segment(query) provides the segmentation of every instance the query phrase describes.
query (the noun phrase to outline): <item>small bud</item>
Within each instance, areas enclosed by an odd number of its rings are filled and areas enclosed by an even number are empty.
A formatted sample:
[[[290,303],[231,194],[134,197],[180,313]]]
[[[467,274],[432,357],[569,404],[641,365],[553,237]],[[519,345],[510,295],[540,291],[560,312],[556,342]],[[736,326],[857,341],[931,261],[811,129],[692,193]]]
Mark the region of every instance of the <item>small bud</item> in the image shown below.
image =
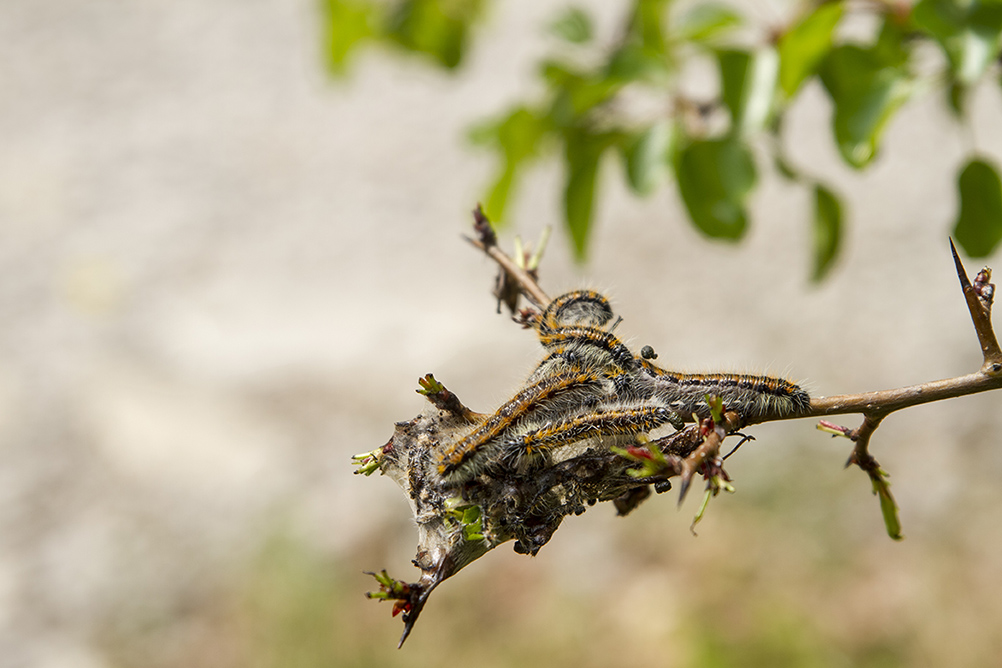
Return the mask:
[[[818,430],[826,432],[836,436],[840,436],[848,438],[851,438],[851,429],[824,420],[820,420],[816,427]]]

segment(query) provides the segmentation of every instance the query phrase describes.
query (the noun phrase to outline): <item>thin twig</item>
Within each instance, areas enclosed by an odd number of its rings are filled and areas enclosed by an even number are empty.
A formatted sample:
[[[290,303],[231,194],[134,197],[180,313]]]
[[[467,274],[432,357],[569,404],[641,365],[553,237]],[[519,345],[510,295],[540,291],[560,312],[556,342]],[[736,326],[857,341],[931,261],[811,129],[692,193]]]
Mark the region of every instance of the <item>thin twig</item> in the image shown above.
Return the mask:
[[[775,417],[774,419],[787,419],[826,416],[845,414],[862,414],[876,416],[883,416],[902,409],[931,402],[973,394],[1002,388],[1002,376],[992,376],[980,371],[975,373],[953,378],[940,380],[894,389],[854,394],[837,395],[812,398],[809,412],[793,415]]]
[[[523,294],[539,308],[545,308],[551,300],[528,271],[520,266],[502,250],[497,246],[495,237],[489,223],[483,213],[479,205],[474,212],[476,223],[475,229],[478,233],[479,239],[463,235],[469,243],[483,251],[493,259],[507,275],[519,285]],[[480,233],[485,224],[490,233]]]

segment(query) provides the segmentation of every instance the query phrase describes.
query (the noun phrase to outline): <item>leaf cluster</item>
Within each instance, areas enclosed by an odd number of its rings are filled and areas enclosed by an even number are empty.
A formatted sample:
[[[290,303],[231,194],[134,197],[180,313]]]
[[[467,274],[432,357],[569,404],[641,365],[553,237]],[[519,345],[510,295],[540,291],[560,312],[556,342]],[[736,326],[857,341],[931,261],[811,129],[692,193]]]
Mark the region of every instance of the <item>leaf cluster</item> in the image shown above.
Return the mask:
[[[967,122],[966,105],[975,86],[1002,73],[1002,0],[921,0],[913,5],[892,0],[852,3],[843,0],[803,2],[798,13],[781,26],[755,26],[733,7],[708,0],[688,7],[677,7],[669,0],[627,1],[621,27],[612,40],[600,40],[591,16],[579,7],[566,8],[550,25],[556,53],[538,64],[543,94],[517,105],[471,131],[472,140],[497,154],[497,168],[485,196],[486,215],[503,223],[519,183],[533,163],[548,158],[563,162],[563,219],[577,259],[586,258],[605,156],[617,154],[630,191],[643,198],[674,182],[693,226],[708,238],[739,241],[750,227],[749,199],[756,188],[762,163],[812,193],[811,231],[814,280],[824,278],[838,256],[846,209],[834,189],[787,158],[783,146],[783,121],[792,104],[811,82],[819,83],[832,105],[831,134],[843,161],[854,170],[865,170],[879,155],[883,134],[901,108],[923,91],[940,89],[958,122]],[[400,0],[386,4],[362,0],[327,0],[328,52],[332,71],[343,74],[355,46],[366,41],[383,41],[427,57],[447,69],[460,65],[478,20],[484,15],[484,0]],[[957,171],[959,207],[952,234],[971,257],[991,254],[1002,239],[1002,182],[997,165],[974,149]],[[688,91],[686,73],[707,62],[718,75],[714,94],[700,97]],[[849,15],[862,13],[875,28],[868,37],[842,37]],[[928,53],[939,53],[932,68],[926,65]]]

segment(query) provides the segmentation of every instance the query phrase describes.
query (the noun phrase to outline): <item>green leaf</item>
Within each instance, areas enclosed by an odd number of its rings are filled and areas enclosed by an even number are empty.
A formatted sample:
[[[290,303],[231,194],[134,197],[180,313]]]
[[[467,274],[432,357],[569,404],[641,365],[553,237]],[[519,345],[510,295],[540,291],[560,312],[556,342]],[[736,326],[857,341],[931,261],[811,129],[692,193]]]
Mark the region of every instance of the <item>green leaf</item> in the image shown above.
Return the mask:
[[[501,121],[483,125],[471,131],[471,138],[474,142],[494,146],[502,153],[503,159],[498,173],[486,199],[485,212],[488,218],[500,226],[505,222],[504,213],[521,169],[538,154],[539,145],[548,129],[546,121],[528,108],[518,107],[511,112]]]
[[[956,0],[922,0],[913,7],[912,17],[917,26],[931,35],[940,45],[947,57],[953,77],[959,83],[968,86],[976,82],[986,71],[998,54],[1002,36],[1002,3],[981,1],[963,2]]]
[[[744,20],[742,16],[729,6],[713,2],[704,2],[693,7],[678,18],[673,25],[673,37],[678,41],[684,42],[691,41],[704,41],[714,38],[731,29],[743,24]]]
[[[812,275],[812,281],[818,282],[826,276],[838,254],[841,239],[842,215],[842,206],[836,194],[821,184],[816,182],[814,189],[814,196],[815,200],[813,234],[814,250],[814,265]]]
[[[954,80],[946,89],[948,107],[953,113],[955,117],[960,118],[964,116],[966,112],[970,88]]]
[[[577,125],[582,117],[592,109],[608,100],[623,86],[625,82],[601,74],[581,72],[563,63],[547,60],[543,65],[542,76],[553,92],[553,100],[549,115],[551,122],[556,126],[565,128]]]
[[[569,231],[576,260],[581,261],[585,259],[591,231],[597,174],[602,154],[610,142],[608,136],[591,134],[581,129],[574,129],[565,134],[565,187],[564,196],[565,220]]]
[[[459,65],[465,50],[472,24],[479,17],[482,0],[404,0],[395,7],[386,27],[388,37],[406,49],[419,53],[427,54],[444,67],[452,69]]]
[[[831,48],[833,32],[844,13],[844,4],[839,1],[820,5],[788,30],[779,41],[780,68],[779,77],[781,87],[787,98],[792,98],[807,78],[816,72],[818,66]]]
[[[590,16],[583,10],[577,7],[569,7],[550,27],[550,31],[555,35],[569,42],[576,44],[583,44],[591,40],[594,33]]]
[[[835,106],[833,120],[834,132],[838,146],[844,160],[857,169],[867,166],[875,156],[882,132],[895,111],[906,101],[913,88],[910,78],[905,70],[899,67],[886,65],[876,51],[863,48],[857,45],[844,45],[831,50],[821,69],[822,80]]]
[[[525,107],[518,107],[512,111],[498,127],[497,139],[508,161],[521,161],[536,155],[538,144],[546,130],[546,121],[533,111]]]
[[[610,80],[625,83],[637,81],[643,81],[666,86],[671,74],[666,58],[662,54],[633,43],[625,43],[611,54],[605,68],[606,77]]]
[[[969,256],[977,258],[986,256],[993,252],[1002,238],[1002,182],[995,166],[984,160],[974,159],[967,163],[959,176],[958,185],[960,200],[960,212],[953,231],[953,236]]]
[[[643,196],[649,195],[668,177],[673,157],[673,147],[676,135],[675,124],[666,120],[654,124],[641,133],[629,137],[624,149],[624,156],[626,163],[627,180],[632,190],[637,194]]]
[[[731,240],[741,239],[747,227],[747,213],[745,207],[747,196],[756,183],[756,172],[754,162],[748,147],[734,136],[722,139],[693,141],[680,152],[676,171],[679,190],[691,218],[698,229],[710,237]]]
[[[874,472],[868,472],[872,482],[874,494],[878,495],[882,514],[886,530],[890,538],[894,540],[900,540],[904,538],[898,512],[898,507],[890,491],[890,484],[887,480],[889,474],[879,469]]]
[[[911,46],[915,41],[913,31],[908,30],[908,24],[899,22],[892,14],[886,16],[876,39],[870,48],[870,51],[874,61],[886,67],[895,67],[902,68],[906,67],[911,56]]]
[[[325,4],[327,14],[326,18],[327,38],[327,63],[332,73],[342,75],[346,72],[349,56],[357,44],[373,34],[374,10],[370,3],[353,0],[328,0]]]
[[[793,164],[778,150],[773,153],[773,159],[774,167],[779,174],[787,180],[791,182],[799,182],[802,178],[802,176]]]
[[[725,104],[730,112],[732,131],[747,134],[756,132],[765,127],[770,117],[775,97],[779,62],[778,55],[773,48],[763,48],[753,52],[734,50],[718,50],[717,55],[721,76],[722,97]]]
[[[629,24],[626,42],[634,42],[650,53],[659,54],[665,53],[665,42],[663,33],[664,15],[670,0],[634,0],[634,11]]]

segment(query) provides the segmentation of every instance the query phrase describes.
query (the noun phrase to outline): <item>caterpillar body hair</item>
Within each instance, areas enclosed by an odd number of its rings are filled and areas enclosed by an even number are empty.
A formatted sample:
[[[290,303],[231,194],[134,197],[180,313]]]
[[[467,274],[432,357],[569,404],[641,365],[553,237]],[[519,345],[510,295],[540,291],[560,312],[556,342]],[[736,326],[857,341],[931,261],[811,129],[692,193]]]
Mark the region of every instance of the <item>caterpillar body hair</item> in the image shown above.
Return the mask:
[[[539,363],[529,376],[528,382],[531,383],[552,375],[574,371],[579,371],[584,369],[585,358],[572,347],[562,346],[554,346],[553,351]]]
[[[578,290],[556,297],[544,310],[538,322],[540,332],[551,332],[563,326],[576,325],[592,326],[597,327],[606,324],[614,315],[608,299],[599,293],[591,290]]]
[[[571,351],[581,357],[582,365],[588,368],[601,368],[615,366],[627,371],[635,369],[637,365],[636,359],[627,346],[611,333],[594,327],[584,326],[564,326],[551,331],[541,331],[539,338],[543,346],[550,350]]]
[[[797,385],[785,379],[762,375],[717,373],[707,374],[688,374],[663,369],[643,358],[638,362],[642,377],[633,389],[640,395],[657,397],[673,410],[685,415],[696,414],[706,416],[710,412],[705,400],[705,395],[715,395],[722,399],[725,409],[735,411],[744,418],[759,419],[785,416],[807,412],[810,408],[810,398],[807,392]]]
[[[802,414],[811,410],[809,393],[787,379],[762,375],[717,373],[691,374],[663,369],[649,360],[657,356],[648,346],[637,356],[605,326],[614,317],[609,301],[596,291],[578,290],[556,298],[541,312],[525,312],[524,322],[536,330],[547,355],[532,371],[524,388],[459,439],[438,449],[429,463],[446,484],[461,484],[484,472],[516,471],[524,472],[546,460],[575,455],[568,447],[591,448],[595,439],[629,440],[670,423],[678,429],[694,414],[702,418],[711,414],[706,395],[719,396],[725,408],[751,421]]]
[[[508,429],[530,414],[534,416],[548,416],[561,414],[591,404],[597,404],[609,385],[608,381],[599,375],[588,371],[578,370],[567,373],[551,375],[529,384],[463,438],[441,450],[437,468],[440,475],[447,480],[460,482],[473,477],[482,466],[488,462],[499,444],[498,438]]]
[[[663,425],[672,418],[672,411],[660,405],[645,405],[636,407],[613,406],[576,415],[559,420],[526,426],[504,439],[505,459],[514,463],[519,470],[523,470],[546,453],[556,448],[572,445],[584,440],[598,437],[647,433]]]

